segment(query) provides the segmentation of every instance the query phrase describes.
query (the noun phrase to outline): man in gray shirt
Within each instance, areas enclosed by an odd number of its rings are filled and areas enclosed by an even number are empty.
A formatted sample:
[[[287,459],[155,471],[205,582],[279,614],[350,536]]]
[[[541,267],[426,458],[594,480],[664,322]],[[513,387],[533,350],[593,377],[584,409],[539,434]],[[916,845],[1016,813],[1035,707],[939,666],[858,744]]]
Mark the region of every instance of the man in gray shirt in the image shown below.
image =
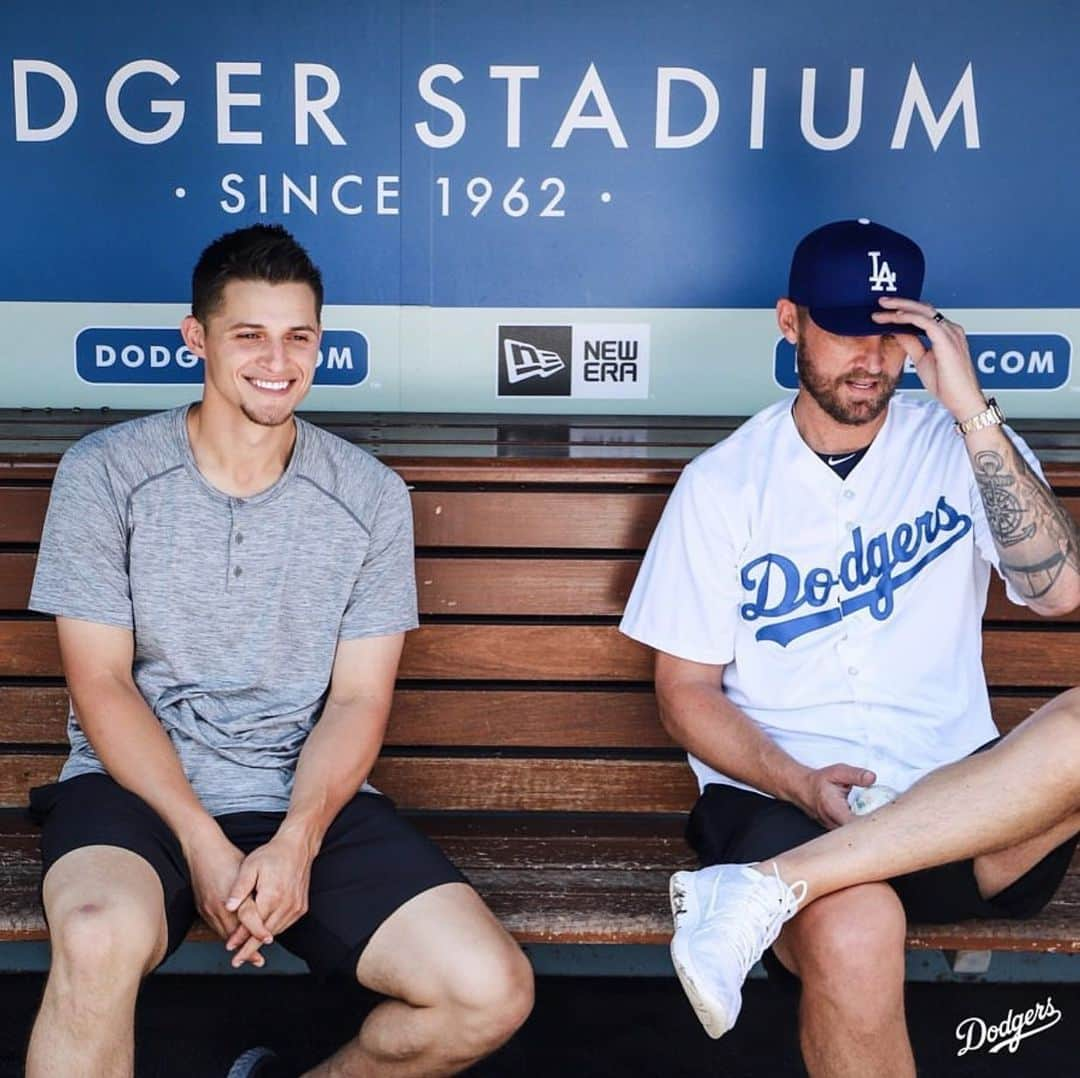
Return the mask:
[[[403,481],[367,453],[293,416],[314,376],[321,331],[322,282],[305,251],[280,227],[258,225],[222,237],[204,251],[193,276],[193,312],[181,325],[186,345],[206,362],[203,401],[96,432],[68,450],[58,470],[46,519],[30,607],[54,615],[71,699],[69,756],[58,783],[32,791],[30,808],[43,825],[44,898],[54,959],[28,1055],[28,1076],[127,1076],[133,1074],[133,1016],[139,981],[179,945],[198,912],[234,954],[232,965],[263,964],[260,948],[276,938],[318,972],[346,977],[390,997],[371,1012],[357,1036],[312,1075],[439,1075],[456,1073],[505,1041],[528,1015],[532,1000],[531,970],[520,951],[455,868],[366,782],[383,738],[405,631],[417,626],[410,503]],[[286,1074],[271,1052],[245,1052],[229,1076]]]

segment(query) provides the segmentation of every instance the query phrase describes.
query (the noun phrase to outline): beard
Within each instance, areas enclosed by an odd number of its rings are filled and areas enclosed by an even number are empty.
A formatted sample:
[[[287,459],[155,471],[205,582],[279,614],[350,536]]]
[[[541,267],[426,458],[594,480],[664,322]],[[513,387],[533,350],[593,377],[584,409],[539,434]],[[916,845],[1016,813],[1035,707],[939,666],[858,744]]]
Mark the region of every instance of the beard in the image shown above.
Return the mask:
[[[900,378],[900,372],[892,378],[884,370],[875,376],[861,368],[856,368],[837,378],[831,380],[821,372],[806,344],[804,335],[800,330],[796,349],[798,378],[801,385],[824,412],[837,422],[847,425],[857,426],[872,422],[882,414],[896,391]],[[876,382],[879,391],[872,397],[858,400],[845,400],[842,395],[846,382],[851,380]]]

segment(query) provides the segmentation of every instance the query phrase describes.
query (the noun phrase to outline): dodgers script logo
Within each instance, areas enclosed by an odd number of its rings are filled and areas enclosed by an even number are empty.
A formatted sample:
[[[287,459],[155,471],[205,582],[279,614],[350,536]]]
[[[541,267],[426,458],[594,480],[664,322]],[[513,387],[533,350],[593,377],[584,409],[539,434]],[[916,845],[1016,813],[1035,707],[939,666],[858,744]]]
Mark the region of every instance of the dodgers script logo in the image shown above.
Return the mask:
[[[860,527],[853,530],[851,547],[841,558],[838,574],[825,567],[814,567],[804,574],[792,560],[778,553],[768,553],[746,564],[740,573],[744,590],[755,593],[755,599],[740,606],[744,620],[783,618],[806,606],[816,611],[763,626],[754,634],[758,641],[774,641],[784,646],[803,635],[823,628],[865,608],[880,622],[893,614],[895,591],[910,581],[972,529],[972,518],[953,507],[943,495],[933,509],[921,514],[911,523],[900,523],[891,533],[883,532],[865,541]],[[910,566],[901,572],[895,572],[902,565]],[[838,602],[834,593],[840,589]]]

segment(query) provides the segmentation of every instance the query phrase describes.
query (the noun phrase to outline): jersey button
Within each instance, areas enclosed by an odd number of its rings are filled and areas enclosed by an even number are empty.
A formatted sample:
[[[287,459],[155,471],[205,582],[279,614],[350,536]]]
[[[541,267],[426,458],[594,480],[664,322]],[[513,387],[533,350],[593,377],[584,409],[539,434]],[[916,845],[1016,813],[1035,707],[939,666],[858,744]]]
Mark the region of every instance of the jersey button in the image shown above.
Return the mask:
[[[848,674],[853,677],[858,675],[859,671],[857,667],[853,666],[848,666]]]
[[[235,536],[235,541],[238,545],[242,543],[244,538],[242,533],[237,532]]]
[[[843,496],[847,499],[851,499],[855,497],[854,491],[850,489],[845,489],[843,492]]]
[[[242,574],[242,569],[240,566],[236,566],[233,571],[234,577],[239,578]]]

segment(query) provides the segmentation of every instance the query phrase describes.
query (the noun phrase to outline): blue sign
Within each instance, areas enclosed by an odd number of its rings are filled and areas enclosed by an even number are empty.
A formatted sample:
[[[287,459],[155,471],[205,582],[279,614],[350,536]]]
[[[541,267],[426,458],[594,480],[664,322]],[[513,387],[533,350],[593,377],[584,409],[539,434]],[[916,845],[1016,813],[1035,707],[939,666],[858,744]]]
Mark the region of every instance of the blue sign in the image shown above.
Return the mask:
[[[198,384],[203,383],[203,361],[185,346],[179,330],[166,328],[126,327],[90,327],[81,331],[75,339],[75,365],[78,376],[86,382],[101,384],[155,385]],[[363,382],[368,374],[368,344],[364,335],[354,330],[324,330],[314,381],[314,385],[355,386]]]
[[[1042,333],[970,333],[967,337],[969,348],[978,373],[980,385],[986,390],[1055,390],[1068,384],[1071,370],[1071,341],[1060,334]],[[774,378],[782,388],[798,389],[795,349],[785,338],[777,340],[774,356]],[[900,389],[919,389],[924,388],[910,359],[900,380]]]
[[[649,0],[523,5],[497,0],[319,0],[306,6],[268,0],[258,10],[206,0],[164,6],[115,0],[87,16],[84,3],[0,5],[0,197],[11,258],[0,263],[0,300],[182,303],[190,297],[188,275],[201,248],[218,234],[255,221],[285,222],[323,266],[330,303],[472,307],[769,308],[785,286],[788,259],[796,239],[826,220],[867,216],[913,235],[928,253],[927,295],[943,307],[1051,308],[1076,306],[1076,283],[1067,261],[1080,246],[1080,125],[1062,122],[1064,103],[1076,99],[1080,22],[1069,2],[1020,5],[1011,0],[912,0],[903,9],[903,34],[883,33],[880,9],[843,0],[659,4]]]

